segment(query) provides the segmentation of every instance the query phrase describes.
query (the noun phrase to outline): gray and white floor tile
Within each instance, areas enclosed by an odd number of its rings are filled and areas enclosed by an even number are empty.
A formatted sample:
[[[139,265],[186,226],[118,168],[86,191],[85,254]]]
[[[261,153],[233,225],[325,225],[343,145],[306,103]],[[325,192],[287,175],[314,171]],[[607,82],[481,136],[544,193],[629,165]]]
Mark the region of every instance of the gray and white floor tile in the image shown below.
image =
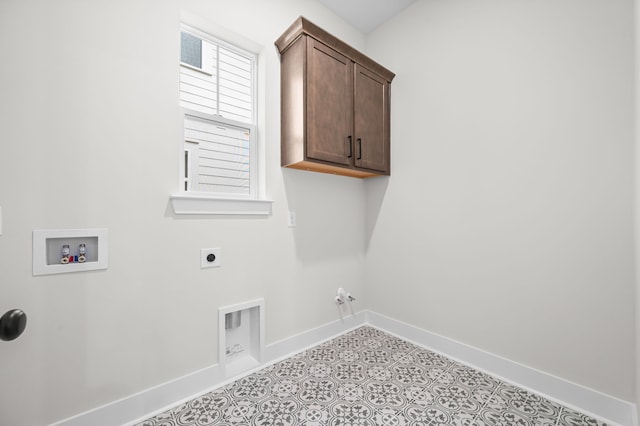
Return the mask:
[[[364,326],[279,362],[137,424],[136,426],[334,426],[436,426],[443,425],[466,426],[606,426],[604,423],[464,365],[369,326]]]

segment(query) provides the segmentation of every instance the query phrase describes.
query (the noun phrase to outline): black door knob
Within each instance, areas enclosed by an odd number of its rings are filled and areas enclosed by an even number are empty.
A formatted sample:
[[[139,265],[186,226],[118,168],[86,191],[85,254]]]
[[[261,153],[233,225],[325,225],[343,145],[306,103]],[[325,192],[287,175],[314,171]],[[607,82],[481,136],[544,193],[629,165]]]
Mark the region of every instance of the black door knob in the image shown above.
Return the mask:
[[[27,318],[26,314],[21,309],[14,309],[5,313],[0,319],[0,340],[7,341],[14,340],[22,334],[26,326]]]

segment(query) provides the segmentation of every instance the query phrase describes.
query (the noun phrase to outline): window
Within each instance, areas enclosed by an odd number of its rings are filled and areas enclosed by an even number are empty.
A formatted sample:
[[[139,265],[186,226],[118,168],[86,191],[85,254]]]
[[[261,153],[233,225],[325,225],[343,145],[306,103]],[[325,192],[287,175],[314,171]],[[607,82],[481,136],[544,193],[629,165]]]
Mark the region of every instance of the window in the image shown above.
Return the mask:
[[[219,194],[235,197],[255,198],[255,180],[251,173],[252,166],[255,162],[255,149],[252,148],[255,131],[252,126],[237,125],[230,120],[224,120],[220,118],[213,119],[205,114],[194,112],[184,112],[184,190],[188,192],[199,192]]]
[[[204,35],[194,30],[183,29],[181,33],[180,100],[181,105],[185,108],[216,116],[221,116],[227,119],[247,124],[255,124],[254,112],[255,108],[255,69],[256,55],[233,47],[223,42]]]
[[[180,103],[184,110],[184,140],[183,189],[188,192],[201,192],[223,196],[256,198],[255,171],[256,132],[254,115],[255,73],[255,55],[229,46],[193,30],[183,29],[181,33]]]
[[[180,103],[183,113],[183,157],[181,161],[181,195],[171,198],[215,199],[258,201],[257,139],[256,112],[256,71],[257,55],[249,52],[197,30],[183,26],[181,33],[180,72]],[[174,210],[178,211],[174,200]]]

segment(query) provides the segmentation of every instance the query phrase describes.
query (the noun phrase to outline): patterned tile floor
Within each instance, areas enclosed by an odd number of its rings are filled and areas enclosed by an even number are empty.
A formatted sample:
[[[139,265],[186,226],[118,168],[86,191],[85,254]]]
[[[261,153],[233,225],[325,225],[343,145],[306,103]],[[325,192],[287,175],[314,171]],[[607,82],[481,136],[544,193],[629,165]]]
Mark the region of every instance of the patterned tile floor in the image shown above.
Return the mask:
[[[471,426],[559,426],[604,425],[603,423],[430,351],[368,326],[364,326],[277,363],[140,423],[135,426],[196,426],[215,425],[290,426],[372,426],[377,425],[404,426],[450,425]]]

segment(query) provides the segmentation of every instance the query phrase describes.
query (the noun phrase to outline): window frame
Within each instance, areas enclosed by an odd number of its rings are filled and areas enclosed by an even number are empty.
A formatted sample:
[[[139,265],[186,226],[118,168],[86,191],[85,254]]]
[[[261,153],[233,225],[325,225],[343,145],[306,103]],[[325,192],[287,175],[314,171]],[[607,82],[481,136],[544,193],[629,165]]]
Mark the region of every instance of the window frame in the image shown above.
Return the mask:
[[[200,30],[184,23],[180,24],[180,33],[186,32],[197,37],[206,42],[217,44],[222,47],[242,56],[250,56],[251,62],[252,84],[251,92],[252,102],[252,118],[251,123],[230,119],[217,114],[209,114],[191,109],[181,105],[180,110],[181,130],[179,162],[180,166],[179,193],[170,196],[176,214],[211,214],[270,215],[272,201],[264,199],[262,195],[264,183],[260,179],[265,177],[261,172],[260,143],[259,131],[258,96],[260,92],[258,87],[260,54],[256,49],[249,50],[240,43],[235,44],[227,41],[213,33]],[[191,190],[189,185],[185,185],[187,168],[185,161],[185,155],[188,143],[185,137],[185,120],[187,116],[191,116],[227,126],[248,130],[250,134],[249,163],[249,194],[242,194]],[[207,75],[206,71],[182,62],[180,53],[178,59],[178,66],[192,69]],[[178,89],[178,103],[180,104],[180,89]],[[215,101],[219,105],[219,98]]]

